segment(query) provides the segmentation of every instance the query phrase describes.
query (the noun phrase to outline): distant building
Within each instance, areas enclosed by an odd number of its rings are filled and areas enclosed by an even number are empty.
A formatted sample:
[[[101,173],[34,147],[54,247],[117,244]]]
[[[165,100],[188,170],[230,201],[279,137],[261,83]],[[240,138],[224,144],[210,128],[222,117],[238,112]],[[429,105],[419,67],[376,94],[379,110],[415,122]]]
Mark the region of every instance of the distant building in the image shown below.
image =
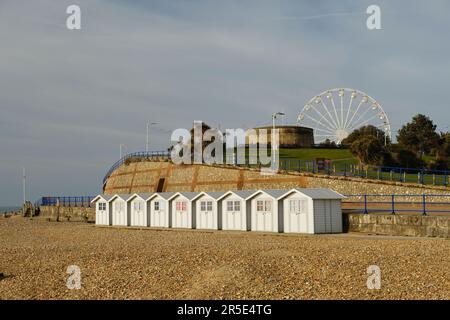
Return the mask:
[[[282,125],[278,125],[274,127],[279,130],[279,147],[284,148],[313,147],[314,143],[313,129],[310,128],[292,125],[280,126]],[[259,136],[259,131],[263,129],[267,129],[267,143],[270,144],[271,140],[272,126],[265,126],[263,127],[258,127],[253,129]],[[249,145],[249,130],[247,130],[246,137],[246,144]]]

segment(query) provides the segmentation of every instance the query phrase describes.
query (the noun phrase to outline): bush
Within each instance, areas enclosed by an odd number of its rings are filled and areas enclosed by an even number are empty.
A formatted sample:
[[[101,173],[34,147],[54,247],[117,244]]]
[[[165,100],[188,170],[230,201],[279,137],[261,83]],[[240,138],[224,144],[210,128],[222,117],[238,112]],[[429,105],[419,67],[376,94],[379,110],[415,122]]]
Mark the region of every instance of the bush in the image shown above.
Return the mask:
[[[427,168],[431,170],[447,170],[449,169],[449,165],[448,161],[444,160],[440,159],[442,160],[432,160],[428,163]]]
[[[360,163],[366,165],[382,165],[386,151],[384,147],[376,137],[372,136],[364,136],[354,141],[351,145],[350,148],[351,153],[356,157],[357,157]]]
[[[396,161],[398,166],[406,168],[417,168],[415,169],[423,168],[424,164],[423,160],[420,159],[415,152],[408,150],[402,149],[397,152],[396,157]]]

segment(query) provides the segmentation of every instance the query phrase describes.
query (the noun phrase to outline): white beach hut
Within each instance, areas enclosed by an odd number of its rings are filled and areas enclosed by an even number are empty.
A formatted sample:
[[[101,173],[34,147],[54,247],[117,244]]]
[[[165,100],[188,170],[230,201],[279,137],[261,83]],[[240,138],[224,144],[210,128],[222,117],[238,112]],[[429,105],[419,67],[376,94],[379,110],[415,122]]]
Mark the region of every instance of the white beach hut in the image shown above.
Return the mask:
[[[192,205],[192,199],[199,194],[196,192],[178,192],[169,198],[170,203],[171,227],[176,228],[195,228],[195,224],[193,220],[194,213],[195,209]]]
[[[150,227],[160,227],[167,228],[171,227],[170,220],[170,212],[169,199],[176,193],[172,192],[162,192],[160,193],[155,193],[151,195],[148,199],[147,203],[148,207],[148,211],[150,212]]]
[[[219,219],[219,214],[220,208],[218,199],[226,192],[200,192],[191,200],[193,208],[195,207],[194,225],[196,229],[210,229],[219,230],[221,227],[221,219]]]
[[[250,231],[251,225],[251,202],[250,200],[251,196],[257,192],[256,190],[240,190],[236,191],[228,191],[218,198],[219,212],[219,220],[221,220],[221,230],[233,230]]]
[[[278,232],[282,232],[282,220],[280,216],[282,213],[282,209],[280,207],[278,199],[288,191],[284,190],[274,190],[271,189],[267,190],[259,190],[250,196],[251,202],[251,231]]]
[[[127,201],[130,195],[122,194],[115,194],[109,201],[109,209],[111,213],[110,215],[111,219],[111,225],[116,226],[128,226],[129,224],[128,210],[127,205]]]
[[[112,196],[108,195],[98,195],[91,201],[95,206],[95,224],[98,225],[110,225],[110,212],[108,202]]]
[[[136,193],[128,198],[128,208],[127,208],[130,213],[130,226],[137,226],[146,227],[150,226],[150,211],[148,210],[147,201],[152,195],[152,193]]]
[[[341,201],[344,196],[330,189],[312,189],[300,188],[298,189],[293,189],[287,192],[279,198],[283,203],[283,232],[288,233],[341,233],[343,228],[342,225],[342,218]]]

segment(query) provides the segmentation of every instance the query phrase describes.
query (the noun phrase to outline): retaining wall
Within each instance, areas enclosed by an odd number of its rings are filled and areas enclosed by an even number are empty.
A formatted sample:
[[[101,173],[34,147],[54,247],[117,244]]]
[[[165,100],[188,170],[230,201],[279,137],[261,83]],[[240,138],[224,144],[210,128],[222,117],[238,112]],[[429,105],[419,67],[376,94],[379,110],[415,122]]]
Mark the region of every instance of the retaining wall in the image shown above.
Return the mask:
[[[85,207],[68,207],[46,206],[41,206],[40,209],[39,217],[45,218],[54,221],[64,221],[87,222],[95,222],[95,208]]]
[[[435,237],[450,238],[450,216],[433,216],[411,215],[394,215],[372,214],[344,214],[344,229],[350,232],[356,232],[380,234],[384,235],[405,236],[430,237]]]
[[[240,168],[228,166],[193,165],[175,165],[168,161],[155,162],[151,161],[147,161],[122,165],[114,171],[107,181],[104,187],[104,194],[147,192],[153,192],[158,191],[158,184],[162,191],[218,191],[252,189],[288,189],[296,187],[325,188],[330,188],[342,194],[400,194],[404,195],[413,194],[450,194],[450,187],[425,185],[349,177],[342,177],[303,173],[281,171],[275,175],[262,175],[258,169]],[[431,198],[426,201],[437,201],[450,200],[441,197],[437,199]],[[402,198],[405,202],[410,199]]]

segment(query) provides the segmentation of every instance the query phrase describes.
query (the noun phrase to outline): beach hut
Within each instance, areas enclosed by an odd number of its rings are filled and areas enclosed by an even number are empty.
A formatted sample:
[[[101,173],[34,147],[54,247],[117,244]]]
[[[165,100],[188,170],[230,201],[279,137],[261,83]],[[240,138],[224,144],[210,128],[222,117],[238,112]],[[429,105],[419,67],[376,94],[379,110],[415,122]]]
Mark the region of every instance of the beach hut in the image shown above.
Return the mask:
[[[108,195],[98,195],[98,196],[94,198],[91,202],[95,205],[95,224],[98,225],[110,225],[110,214],[108,202],[112,196]]]
[[[343,228],[342,225],[342,216],[341,201],[344,196],[330,189],[313,189],[300,188],[293,189],[282,195],[280,199],[283,203],[283,231],[287,233],[341,233]]]
[[[256,190],[240,190],[238,191],[228,191],[218,198],[220,211],[219,212],[219,219],[221,219],[221,230],[233,230],[250,231],[251,227],[251,212],[250,199],[252,195],[256,193]]]
[[[194,225],[196,229],[210,229],[219,230],[221,227],[221,219],[219,219],[219,211],[221,211],[218,204],[219,203],[218,199],[226,192],[200,192],[191,200],[193,208],[195,207]]]
[[[162,192],[160,193],[155,193],[150,196],[147,201],[148,207],[148,212],[150,212],[150,227],[160,227],[167,228],[171,227],[170,214],[169,199],[176,193],[172,192]]]
[[[195,223],[193,220],[195,208],[192,207],[192,199],[199,194],[196,192],[178,192],[169,198],[170,203],[171,227],[176,228],[195,228]]]
[[[280,216],[282,213],[282,208],[280,208],[278,199],[288,191],[286,190],[274,190],[270,189],[268,190],[259,190],[250,196],[251,202],[251,217],[250,221],[251,227],[251,231],[278,232],[282,232],[282,220]]]
[[[137,226],[146,227],[150,226],[150,213],[147,207],[147,201],[152,195],[152,193],[136,193],[128,198],[128,208],[127,208],[130,213],[130,226]]]
[[[111,225],[116,226],[128,226],[129,224],[128,210],[127,205],[127,201],[130,195],[120,194],[116,194],[109,200],[109,204],[110,208],[109,209],[111,213],[110,215],[111,219]]]

